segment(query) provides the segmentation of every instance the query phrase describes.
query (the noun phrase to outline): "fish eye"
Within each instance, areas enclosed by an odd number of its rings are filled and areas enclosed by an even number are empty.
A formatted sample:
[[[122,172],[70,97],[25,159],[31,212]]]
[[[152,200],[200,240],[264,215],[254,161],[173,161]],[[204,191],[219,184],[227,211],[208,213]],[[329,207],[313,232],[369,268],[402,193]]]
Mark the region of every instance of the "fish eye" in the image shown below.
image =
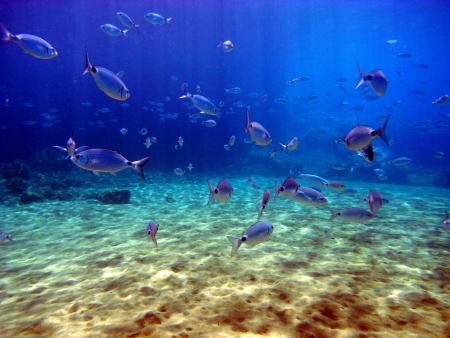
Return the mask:
[[[341,216],[341,212],[339,212],[335,214],[338,216]]]
[[[77,160],[80,159],[81,156],[78,154],[76,155],[75,156],[75,157]]]
[[[130,162],[129,160],[127,163],[128,166],[131,166],[132,164],[131,160]]]
[[[247,240],[247,236],[245,235],[246,236],[242,236],[241,241],[244,242]]]
[[[219,192],[217,188],[214,190],[215,195],[216,194]]]
[[[368,74],[370,75],[367,75],[367,79],[369,80],[373,79],[373,75],[372,74]]]
[[[280,187],[280,191],[282,192],[286,189],[284,187]]]
[[[91,69],[92,73],[95,73],[93,74],[97,73],[97,71],[96,67],[93,66]]]

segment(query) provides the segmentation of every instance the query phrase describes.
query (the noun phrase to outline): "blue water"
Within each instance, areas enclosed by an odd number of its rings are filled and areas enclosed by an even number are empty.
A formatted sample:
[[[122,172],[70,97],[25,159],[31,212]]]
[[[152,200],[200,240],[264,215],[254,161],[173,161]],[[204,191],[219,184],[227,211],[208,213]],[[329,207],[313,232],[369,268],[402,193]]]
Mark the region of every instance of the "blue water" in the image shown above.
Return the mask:
[[[348,306],[337,294],[350,285],[345,272],[326,270],[332,256],[337,254],[333,265],[349,258],[343,254],[353,242],[338,241],[339,234],[348,239],[374,230],[374,246],[360,253],[363,267],[370,270],[374,255],[385,258],[376,276],[387,276],[389,268],[394,278],[376,285],[362,284],[363,296],[356,303],[369,303],[364,296],[414,302],[433,315],[415,326],[413,316],[400,325],[370,327],[322,322],[316,328],[310,308],[301,313],[314,325],[304,328],[290,312],[288,321],[268,328],[240,324],[239,309],[263,322],[274,318],[270,309],[264,321],[252,306],[267,306],[262,296],[253,294],[245,263],[241,261],[237,270],[224,258],[205,262],[215,273],[233,279],[213,280],[210,286],[222,291],[205,292],[207,296],[221,296],[220,292],[255,297],[253,305],[211,301],[210,306],[230,321],[217,319],[209,312],[208,323],[196,336],[227,336],[243,333],[281,335],[283,325],[295,327],[287,336],[300,336],[303,331],[317,337],[342,335],[349,326],[352,333],[377,332],[391,336],[431,336],[433,329],[445,331],[445,319],[435,319],[445,311],[447,291],[425,277],[432,271],[439,281],[448,277],[448,229],[441,222],[450,205],[450,104],[431,104],[441,95],[450,93],[449,1],[192,1],[96,1],[1,1],[0,21],[12,34],[29,33],[42,37],[58,50],[58,56],[50,60],[35,59],[10,42],[0,42],[0,136],[2,173],[16,163],[27,171],[25,191],[13,192],[8,186],[10,177],[3,175],[0,208],[9,215],[0,227],[18,237],[17,243],[6,243],[10,254],[0,259],[5,266],[0,275],[0,296],[17,297],[17,307],[11,305],[7,335],[90,335],[161,334],[178,321],[163,321],[164,329],[144,330],[77,326],[80,321],[89,321],[81,310],[70,317],[71,325],[64,326],[65,315],[51,316],[52,306],[32,312],[29,324],[19,320],[26,307],[19,298],[32,287],[34,274],[46,265],[52,274],[46,286],[48,300],[57,299],[57,310],[68,311],[69,306],[82,306],[73,299],[60,299],[54,293],[62,278],[84,279],[83,272],[75,269],[72,276],[60,275],[59,264],[78,265],[70,254],[57,264],[58,258],[46,258],[21,248],[35,230],[41,246],[58,240],[68,226],[90,232],[108,242],[101,228],[112,226],[110,235],[116,242],[104,256],[114,260],[114,246],[124,245],[119,264],[127,272],[140,270],[149,245],[135,252],[133,246],[147,239],[139,234],[151,218],[159,218],[163,250],[149,270],[132,280],[119,281],[119,298],[134,294],[123,285],[136,285],[136,291],[157,274],[156,284],[164,290],[166,270],[178,261],[177,251],[169,245],[182,246],[195,260],[216,250],[218,256],[228,257],[229,245],[222,230],[231,227],[236,234],[252,223],[263,189],[271,189],[286,177],[307,173],[345,182],[346,187],[356,189],[356,197],[325,191],[331,209],[366,205],[367,191],[375,188],[390,200],[383,214],[364,232],[358,224],[348,228],[330,225],[328,209],[290,209],[287,202],[269,212],[269,219],[291,239],[281,253],[279,244],[259,249],[252,274],[260,275],[261,288],[271,289],[269,299],[284,304],[277,309],[289,312],[289,303],[303,310],[304,298]],[[129,169],[115,176],[96,176],[77,167],[52,145],[64,146],[71,135],[78,145],[116,150],[131,161],[152,156],[145,168],[147,182],[143,182]],[[391,118],[386,130],[390,145],[374,139],[375,161],[371,164],[339,142],[357,124],[378,128],[388,114]],[[123,74],[123,78],[132,96],[125,102],[114,100],[99,90],[90,74],[82,76],[86,49],[92,63]],[[274,271],[262,257],[267,254],[270,262],[279,262],[284,255],[299,266],[296,238],[304,237],[313,243],[301,255],[306,262],[319,252],[318,262],[307,277],[296,270],[290,275],[276,264]],[[208,178],[215,184],[221,178],[227,178],[236,190],[231,206],[206,208]],[[366,73],[380,68],[389,82],[385,95],[378,98],[368,86],[356,90],[359,66]],[[252,144],[245,130],[245,107],[250,106],[251,119],[267,127],[273,140],[267,148]],[[191,92],[206,96],[220,108],[220,117],[200,115],[188,100],[179,99],[185,83]],[[188,272],[203,281],[202,264],[192,266],[188,265],[183,276],[169,288],[177,295],[189,294],[195,306],[209,306],[196,298],[197,292],[187,285]],[[126,13],[141,27],[124,37],[108,37],[99,26],[109,22],[124,29],[115,16],[118,10]],[[125,207],[99,204],[89,194],[118,189],[131,191],[131,203]],[[161,304],[199,327],[203,325],[193,314],[170,308],[176,300],[159,293],[150,307],[162,318]],[[78,239],[69,246],[72,253],[102,255],[87,234],[87,241]],[[323,296],[313,280],[319,272],[340,279],[342,284],[326,279],[322,288],[334,289],[333,297]],[[109,262],[101,273],[86,273],[92,282],[120,275]],[[146,22],[143,15],[154,11],[173,20],[159,27]],[[116,325],[126,323],[126,307],[102,299],[102,304],[117,310]],[[148,304],[132,298],[130,318],[139,318]],[[292,303],[278,295],[272,275],[286,276],[279,289],[287,290]],[[295,136],[300,140],[298,149],[291,153],[282,152],[279,143],[286,143]],[[183,234],[185,227],[201,229],[201,234],[189,232],[184,241],[166,229],[164,223],[173,226],[177,234]],[[329,227],[337,231],[328,248],[320,247]],[[403,266],[416,247],[423,249],[417,255],[417,265]],[[400,259],[383,246],[385,235],[399,251]],[[29,205],[20,194],[33,193],[44,196]],[[216,46],[229,38],[235,46],[229,53]],[[403,168],[392,163],[399,157],[407,157],[412,162]],[[85,214],[91,203],[95,204],[96,220]],[[236,135],[236,143],[229,152],[225,147],[231,135]],[[157,142],[147,149],[144,144],[147,137],[157,137]],[[102,311],[96,320],[103,325],[110,313]],[[93,286],[86,297],[105,296]],[[218,125],[210,129],[201,123],[213,118]],[[402,297],[402,281],[414,296]],[[246,179],[253,178],[259,189],[255,194]],[[198,241],[210,232],[217,242]],[[242,291],[234,273],[248,282]],[[312,284],[292,286],[290,278]],[[287,81],[303,76],[304,80],[293,86]],[[242,90],[236,95],[225,91],[235,86]],[[47,237],[45,220],[54,226]],[[393,231],[389,236],[382,232],[382,224]],[[182,178],[174,174],[174,168],[183,168]],[[378,314],[371,312],[369,322],[379,320]],[[39,312],[47,314],[44,325],[40,322]],[[132,229],[131,243],[126,240],[129,225]],[[413,288],[421,283],[429,287],[419,291]],[[184,139],[183,147],[175,147],[180,136]],[[386,282],[386,294],[372,290],[383,287]],[[313,236],[316,221],[321,232]],[[420,209],[429,211],[421,220]],[[416,294],[426,289],[433,295]],[[138,132],[143,128],[149,129],[145,136]],[[60,191],[50,198],[48,190]],[[391,315],[401,318],[398,308]],[[32,231],[34,220],[41,222]],[[296,298],[296,291],[306,293]],[[185,168],[191,163],[194,171]]]

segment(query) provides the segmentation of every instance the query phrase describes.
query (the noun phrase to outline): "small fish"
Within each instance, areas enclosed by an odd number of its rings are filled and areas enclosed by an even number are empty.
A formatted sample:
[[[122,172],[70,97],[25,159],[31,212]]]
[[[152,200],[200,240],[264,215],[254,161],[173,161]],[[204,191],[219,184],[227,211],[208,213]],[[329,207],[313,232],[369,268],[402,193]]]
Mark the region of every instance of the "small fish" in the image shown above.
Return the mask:
[[[245,231],[243,235],[239,237],[235,237],[229,236],[226,238],[231,242],[232,246],[231,256],[235,255],[242,243],[245,243],[252,247],[260,243],[264,242],[268,240],[272,233],[274,228],[272,224],[264,221],[260,221],[250,226],[250,227]]]
[[[335,219],[336,218],[340,218],[346,221],[360,223],[368,221],[374,217],[375,216],[373,213],[361,208],[347,208],[336,212],[332,215],[331,220]]]
[[[67,158],[69,158],[73,155],[80,151],[87,149],[89,147],[84,146],[77,148],[76,149],[76,144],[74,139],[73,137],[69,137],[66,144],[66,148],[59,146],[53,146],[53,148],[64,151],[65,152],[68,154]]]
[[[412,56],[412,54],[408,52],[400,52],[402,53],[398,53],[397,56],[401,58],[411,58]]]
[[[151,222],[147,225],[146,229],[147,235],[149,240],[150,240],[154,243],[155,247],[158,247],[157,242],[156,236],[157,232],[159,229],[159,224],[152,222]]]
[[[172,20],[172,18],[168,17],[169,18],[164,17],[161,15],[157,13],[148,12],[144,17],[146,21],[153,25],[162,25],[170,23]]]
[[[225,52],[230,52],[234,49],[234,45],[232,41],[228,40],[222,42],[217,45],[218,48],[223,48],[221,49]]]
[[[386,40],[385,43],[389,45],[396,45],[398,42],[398,40],[394,39],[389,39],[391,40]]]
[[[343,171],[347,170],[347,166],[344,164],[337,163],[333,163],[329,165],[329,168],[336,171]]]
[[[94,66],[90,63],[89,58],[86,51],[85,58],[85,68],[83,74],[90,73],[94,79],[99,89],[103,91],[107,95],[112,98],[117,100],[124,101],[130,97],[130,93],[123,81],[115,74],[109,70],[103,67],[98,66]]]
[[[284,197],[288,199],[293,198],[294,195],[300,187],[300,186],[297,182],[293,177],[287,177],[283,182],[281,186],[279,188],[277,183],[276,185],[275,183],[275,198],[280,194]]]
[[[382,207],[383,203],[383,199],[380,193],[376,191],[372,190],[370,190],[367,199],[369,207],[372,213],[375,215],[378,210]]]
[[[446,154],[442,151],[437,151],[434,153],[434,157],[438,159],[447,159],[447,158]]]
[[[231,197],[233,190],[232,186],[225,180],[220,180],[215,189],[211,184],[209,180],[208,179],[208,184],[210,192],[209,198],[208,201],[208,205],[210,205],[212,201],[213,197],[215,199],[217,203],[224,203],[228,202]]]
[[[179,97],[181,99],[189,98],[194,106],[198,109],[200,110],[200,114],[202,114],[214,116],[220,115],[220,113],[218,109],[214,103],[209,99],[204,96],[196,94],[193,95],[188,92],[186,94]]]
[[[359,125],[350,130],[348,134],[346,135],[344,140],[346,145],[348,149],[352,150],[357,151],[365,149],[370,146],[374,138],[379,137],[387,144],[389,144],[385,132],[387,125],[389,121],[390,115],[387,116],[382,126],[376,130],[366,126],[361,126]]]
[[[344,183],[337,181],[330,181],[324,186],[327,188],[334,191],[342,191],[346,188],[345,187]]]
[[[261,202],[261,206],[258,211],[258,220],[260,219],[264,210],[265,210],[270,199],[270,192],[267,190],[265,190],[263,194]]]
[[[298,137],[292,137],[294,138],[290,140],[292,141],[287,142],[289,143],[285,145],[281,143],[280,144],[282,151],[292,152],[296,150],[298,147],[299,141]]]
[[[299,178],[302,180],[312,184],[313,185],[325,186],[329,184],[328,180],[325,179],[319,176],[310,174],[299,174]]]
[[[299,187],[291,199],[302,204],[310,206],[319,206],[327,203],[327,200],[323,194],[319,191],[315,189],[307,187]]]
[[[229,144],[225,144],[224,147],[225,150],[227,151],[231,151],[231,146]]]
[[[184,140],[182,136],[179,136],[177,142],[177,144],[180,146],[178,147],[183,147],[184,143]]]
[[[242,90],[240,87],[234,87],[226,89],[225,88],[225,92],[229,94],[235,94],[233,95],[239,94],[243,91]]]
[[[194,165],[193,167],[192,163],[189,163],[187,167],[186,167],[189,171],[190,172],[194,169]]]
[[[107,107],[103,107],[99,109],[98,108],[98,112],[104,113],[108,113],[112,110],[111,109]]]
[[[218,123],[214,120],[210,119],[208,120],[202,121],[201,124],[206,127],[211,128],[215,127],[217,124]]]
[[[147,135],[148,133],[148,129],[146,128],[142,128],[139,130],[139,134],[143,136]]]
[[[174,171],[175,175],[178,176],[182,176],[186,173],[185,172],[183,169],[179,168],[175,168]]]
[[[359,81],[355,87],[355,89],[357,89],[362,85],[366,83],[369,84],[372,89],[376,94],[378,96],[382,96],[385,94],[387,87],[387,80],[385,76],[382,72],[381,70],[375,70],[366,75],[365,74],[358,66],[359,73],[360,75],[360,79]]]
[[[113,37],[124,36],[126,37],[127,35],[128,30],[120,30],[117,26],[110,24],[104,24],[100,26],[101,30],[106,34]]]
[[[231,135],[233,136],[230,136],[228,143],[229,146],[231,147],[235,145],[236,140],[236,136],[235,135]]]
[[[412,162],[413,161],[411,158],[407,157],[399,157],[393,160],[387,162],[397,167],[405,167],[409,166]]]
[[[146,148],[149,149],[152,145],[153,144],[150,137],[147,137],[144,143],[143,143]]]
[[[450,97],[450,95],[446,94],[444,94],[439,97],[432,102],[433,105],[444,105],[449,101]]]
[[[269,133],[260,123],[254,121],[250,122],[250,107],[247,107],[246,114],[246,126],[245,131],[249,133],[251,138],[255,144],[262,146],[266,146],[270,144],[272,141],[271,135]]]
[[[145,180],[143,168],[150,159],[150,157],[146,157],[140,160],[132,162],[128,160],[116,151],[105,149],[88,149],[80,152],[76,153],[70,157],[71,161],[77,166],[81,168],[92,172],[96,174],[103,172],[114,174],[125,169],[130,168],[136,171],[137,174],[143,179]]]
[[[51,46],[48,42],[41,38],[37,36],[29,34],[24,34],[12,35],[0,22],[0,42],[12,42],[19,46],[25,54],[28,54],[36,58],[41,59],[51,59],[55,58],[58,54],[55,48]]]
[[[13,241],[12,236],[11,234],[8,234],[3,231],[0,230],[0,244],[1,244],[8,240],[11,241]]]
[[[128,133],[128,129],[126,128],[121,128],[120,131],[121,134],[124,135]]]
[[[116,12],[117,17],[120,23],[126,27],[130,29],[132,29],[137,30],[139,27],[139,25],[135,24],[133,21],[126,13],[122,12]]]

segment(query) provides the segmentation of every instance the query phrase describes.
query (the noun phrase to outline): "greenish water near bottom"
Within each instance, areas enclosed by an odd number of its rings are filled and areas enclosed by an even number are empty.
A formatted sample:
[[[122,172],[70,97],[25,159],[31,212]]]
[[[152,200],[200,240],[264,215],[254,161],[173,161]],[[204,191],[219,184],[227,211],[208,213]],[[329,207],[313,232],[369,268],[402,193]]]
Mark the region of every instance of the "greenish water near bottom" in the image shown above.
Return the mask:
[[[105,205],[93,200],[55,201],[22,205],[9,203],[0,205],[4,230],[14,234],[15,241],[0,244],[0,337],[256,337],[444,337],[450,335],[449,319],[449,229],[442,224],[443,214],[449,205],[450,191],[433,187],[345,182],[357,193],[350,195],[324,191],[332,210],[350,207],[368,207],[364,200],[369,189],[378,189],[389,201],[373,220],[363,224],[330,220],[329,208],[305,206],[280,198],[275,203],[272,198],[262,219],[273,223],[275,229],[269,241],[250,248],[242,245],[236,257],[230,257],[231,246],[225,236],[239,235],[257,219],[256,206],[260,201],[264,187],[273,191],[274,183],[283,181],[281,177],[252,177],[260,189],[251,188],[246,177],[224,177],[235,187],[232,198],[228,204],[206,206],[208,195],[207,178],[216,184],[220,177],[192,176],[177,177],[172,174],[151,174],[144,183],[131,176],[121,175],[107,180],[117,182],[115,187],[131,190],[131,203],[123,205]],[[151,219],[160,224],[157,250],[146,237],[145,227]],[[79,188],[80,192],[111,190],[111,186],[93,175],[88,188]]]

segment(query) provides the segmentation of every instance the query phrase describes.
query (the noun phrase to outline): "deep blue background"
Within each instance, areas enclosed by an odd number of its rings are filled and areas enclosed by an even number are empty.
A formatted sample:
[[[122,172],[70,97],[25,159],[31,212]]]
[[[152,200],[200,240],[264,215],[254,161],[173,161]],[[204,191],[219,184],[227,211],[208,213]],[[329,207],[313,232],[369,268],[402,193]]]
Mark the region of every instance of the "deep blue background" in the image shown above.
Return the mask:
[[[202,93],[216,102],[225,101],[224,112],[237,100],[252,105],[252,118],[267,126],[274,139],[274,146],[297,135],[301,137],[301,146],[295,155],[280,157],[278,161],[299,163],[305,167],[336,162],[352,163],[363,161],[332,141],[343,135],[356,123],[356,112],[350,107],[363,104],[365,108],[359,115],[361,123],[376,127],[383,121],[376,118],[387,113],[382,107],[401,99],[402,104],[394,107],[388,133],[393,144],[388,148],[376,142],[390,157],[407,156],[414,158],[416,167],[426,170],[448,170],[449,160],[437,160],[433,155],[436,150],[450,153],[449,122],[450,104],[441,108],[430,104],[435,98],[450,91],[449,44],[450,23],[448,19],[449,1],[281,1],[211,1],[56,1],[29,0],[0,2],[0,20],[13,34],[32,33],[47,39],[60,53],[54,60],[39,60],[26,55],[14,44],[1,44],[0,49],[0,140],[3,163],[16,158],[32,161],[40,151],[56,144],[63,145],[72,132],[79,144],[117,149],[131,161],[151,153],[153,167],[171,170],[191,162],[197,167],[217,170],[242,166],[256,147],[242,143],[245,118],[243,109],[234,108],[235,114],[222,116],[216,128],[210,129],[190,123],[187,115],[190,111],[179,99],[181,83],[186,82],[193,88],[200,84]],[[110,99],[99,90],[90,76],[82,76],[85,46],[89,52],[92,63],[104,66],[114,71],[125,70],[124,80],[131,92],[128,109],[120,106],[121,102]],[[382,69],[389,80],[388,94],[378,100],[366,102],[360,97],[361,91],[352,89],[358,78],[357,63],[365,70]],[[105,35],[98,26],[105,23],[119,24],[115,14],[118,10],[126,12],[142,27],[138,32],[130,32],[128,38],[115,38]],[[166,95],[173,100],[166,104],[166,112],[179,112],[179,119],[161,121],[157,112],[143,111],[142,106],[150,106],[147,101],[162,101]],[[172,23],[162,26],[152,26],[143,19],[149,11],[172,17]],[[58,108],[61,122],[49,127],[43,127],[41,114],[50,108]],[[158,137],[159,143],[147,150],[142,144],[144,140],[136,131],[147,126],[150,135]],[[229,38],[235,43],[235,50],[225,54],[215,45]],[[239,142],[231,153],[222,149],[231,134],[237,135]],[[285,82],[299,75],[307,75],[312,79],[291,88]],[[250,91],[269,95],[266,103],[247,97]],[[241,86],[243,94],[235,96],[224,93],[224,88]],[[186,142],[182,152],[172,148],[180,134]],[[346,92],[336,87],[336,78],[347,77]],[[309,105],[294,97],[320,96]],[[397,57],[398,52],[410,52],[413,58],[406,59]],[[278,97],[288,97],[288,105],[273,102]],[[96,112],[100,107],[109,107],[112,112],[105,114]],[[384,42],[389,39],[398,39],[397,46],[389,46]],[[31,126],[22,125],[27,119],[41,122]],[[430,64],[427,70],[413,67],[419,63]],[[262,157],[260,164],[270,167],[273,163]],[[93,102],[93,108],[81,107],[83,101]],[[126,136],[118,132],[123,126],[130,130]],[[34,108],[24,108],[24,102],[33,102]],[[271,147],[255,152],[265,156]],[[412,94],[411,90],[424,90],[424,95]],[[349,107],[338,107],[341,101],[350,102]],[[105,128],[98,127],[98,121],[104,121]],[[170,80],[174,74],[179,81]]]

